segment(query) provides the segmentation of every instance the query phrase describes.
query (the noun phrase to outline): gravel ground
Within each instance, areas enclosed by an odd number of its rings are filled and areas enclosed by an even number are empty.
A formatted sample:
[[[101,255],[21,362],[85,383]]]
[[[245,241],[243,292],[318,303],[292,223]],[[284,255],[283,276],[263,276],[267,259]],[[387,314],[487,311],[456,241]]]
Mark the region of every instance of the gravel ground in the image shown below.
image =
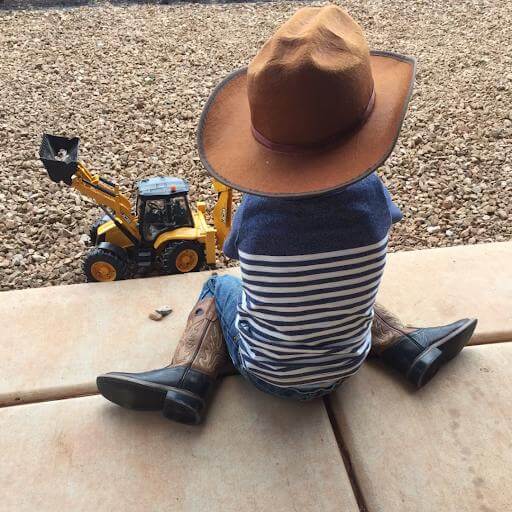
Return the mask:
[[[86,249],[88,228],[102,211],[70,189],[50,182],[36,156],[42,132],[81,137],[81,157],[91,168],[120,183],[129,194],[136,179],[160,174],[181,175],[191,182],[193,199],[206,199],[211,208],[214,198],[195,148],[195,130],[202,105],[215,84],[232,69],[246,64],[276,27],[305,2],[217,4],[118,4],[100,3],[64,8],[48,7],[48,1],[39,1],[39,8],[22,9],[28,2],[3,1],[0,12],[0,72],[2,87],[0,103],[0,290],[82,282],[81,259]],[[380,173],[406,218],[392,230],[392,251],[509,240],[512,232],[512,11],[505,1],[376,0],[340,2],[363,25],[372,47],[415,55],[419,61],[417,86],[399,144]]]

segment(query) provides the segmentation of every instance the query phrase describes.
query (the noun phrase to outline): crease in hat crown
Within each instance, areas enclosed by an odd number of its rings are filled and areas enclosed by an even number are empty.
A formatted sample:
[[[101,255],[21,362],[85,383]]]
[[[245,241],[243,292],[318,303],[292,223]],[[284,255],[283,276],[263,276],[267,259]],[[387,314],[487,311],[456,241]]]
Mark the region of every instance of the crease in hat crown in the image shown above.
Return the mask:
[[[331,5],[324,7],[310,7],[301,9],[268,40],[249,65],[247,88],[253,133],[259,142],[267,141],[271,144],[304,147],[321,144],[354,129],[364,118],[372,105],[374,89],[371,71],[369,49],[361,28],[347,13],[337,6]]]

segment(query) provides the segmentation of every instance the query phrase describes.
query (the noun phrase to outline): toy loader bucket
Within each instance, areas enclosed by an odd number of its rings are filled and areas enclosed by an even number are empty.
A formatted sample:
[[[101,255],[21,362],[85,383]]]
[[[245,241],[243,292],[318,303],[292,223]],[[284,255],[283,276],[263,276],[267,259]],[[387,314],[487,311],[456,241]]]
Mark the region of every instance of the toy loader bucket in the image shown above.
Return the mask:
[[[46,134],[43,134],[39,155],[41,160],[47,171],[49,176],[54,182],[58,183],[62,181],[68,185],[72,184],[72,176],[76,173],[78,157],[79,138],[68,138]]]

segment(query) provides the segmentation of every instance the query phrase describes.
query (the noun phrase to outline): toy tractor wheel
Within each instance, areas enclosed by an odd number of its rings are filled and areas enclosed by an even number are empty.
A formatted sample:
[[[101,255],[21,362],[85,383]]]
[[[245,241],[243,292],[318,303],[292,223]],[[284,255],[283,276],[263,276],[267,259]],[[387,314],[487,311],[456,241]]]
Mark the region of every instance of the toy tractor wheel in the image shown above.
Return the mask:
[[[199,270],[204,263],[205,256],[203,247],[200,243],[191,241],[170,242],[162,251],[159,258],[162,269],[166,274],[185,273]]]
[[[128,270],[127,261],[121,258],[112,252],[101,248],[95,247],[88,252],[83,264],[83,268],[88,282],[102,282],[122,280],[127,276]]]

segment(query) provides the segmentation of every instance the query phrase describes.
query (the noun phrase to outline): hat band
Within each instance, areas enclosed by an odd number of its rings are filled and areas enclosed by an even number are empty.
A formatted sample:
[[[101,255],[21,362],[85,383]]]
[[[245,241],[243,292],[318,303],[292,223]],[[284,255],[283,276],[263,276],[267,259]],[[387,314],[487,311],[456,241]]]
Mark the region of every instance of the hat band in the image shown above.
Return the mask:
[[[274,142],[268,139],[263,135],[251,124],[252,133],[257,142],[258,142],[268,149],[278,152],[289,153],[294,153],[298,154],[303,153],[313,152],[325,149],[335,144],[364,124],[370,115],[375,105],[375,90],[374,88],[364,111],[348,129],[346,128],[318,142],[310,144],[284,144]]]

